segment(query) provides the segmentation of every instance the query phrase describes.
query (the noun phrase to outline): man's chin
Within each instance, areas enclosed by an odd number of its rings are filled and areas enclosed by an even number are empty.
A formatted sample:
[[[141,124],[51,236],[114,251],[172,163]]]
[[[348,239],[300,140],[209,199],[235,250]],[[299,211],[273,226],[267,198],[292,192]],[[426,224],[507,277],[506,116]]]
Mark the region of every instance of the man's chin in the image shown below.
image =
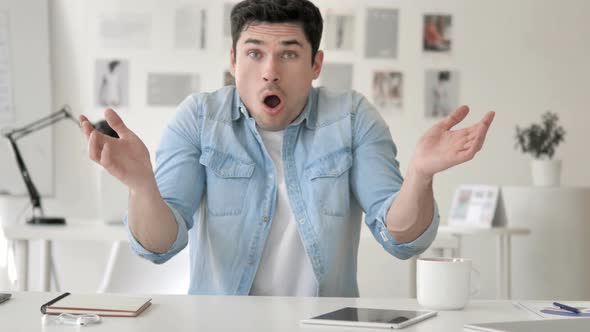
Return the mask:
[[[280,131],[286,129],[286,128],[289,124],[285,121],[264,121],[259,119],[255,119],[256,121],[257,126],[263,130],[268,131]]]

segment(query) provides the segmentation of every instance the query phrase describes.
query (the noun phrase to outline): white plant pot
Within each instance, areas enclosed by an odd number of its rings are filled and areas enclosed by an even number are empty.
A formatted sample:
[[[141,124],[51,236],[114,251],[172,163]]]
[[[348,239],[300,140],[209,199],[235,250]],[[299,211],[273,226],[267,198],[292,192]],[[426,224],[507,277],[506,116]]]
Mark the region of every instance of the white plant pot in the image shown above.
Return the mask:
[[[538,186],[551,187],[555,187],[560,185],[561,168],[561,160],[556,160],[550,159],[548,160],[534,159],[531,161],[532,171],[532,179],[533,185]]]

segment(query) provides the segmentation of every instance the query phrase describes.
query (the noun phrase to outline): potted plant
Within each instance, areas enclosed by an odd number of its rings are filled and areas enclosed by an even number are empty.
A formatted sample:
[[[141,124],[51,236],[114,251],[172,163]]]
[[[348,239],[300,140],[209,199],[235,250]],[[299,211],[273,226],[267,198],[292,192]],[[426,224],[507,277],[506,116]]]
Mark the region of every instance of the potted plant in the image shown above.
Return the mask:
[[[520,148],[525,153],[529,153],[533,156],[532,165],[532,177],[534,185],[543,186],[559,186],[560,182],[561,164],[561,160],[557,160],[553,159],[555,149],[560,143],[564,141],[565,131],[558,123],[559,118],[557,114],[548,111],[542,115],[542,124],[533,124],[527,128],[520,128],[516,125],[516,149]]]

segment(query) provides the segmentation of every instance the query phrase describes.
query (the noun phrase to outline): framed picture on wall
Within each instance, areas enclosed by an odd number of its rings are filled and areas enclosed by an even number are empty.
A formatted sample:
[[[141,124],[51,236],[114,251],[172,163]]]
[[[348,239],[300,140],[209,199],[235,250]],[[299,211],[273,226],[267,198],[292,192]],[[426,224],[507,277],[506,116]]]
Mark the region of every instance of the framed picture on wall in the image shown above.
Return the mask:
[[[207,22],[207,13],[205,9],[193,4],[185,4],[175,9],[174,26],[174,47],[177,49],[183,49],[202,50],[206,48]]]
[[[366,17],[365,44],[365,56],[368,58],[377,58],[396,59],[398,55],[398,42],[399,20],[399,11],[396,9],[383,9],[371,8],[367,10]]]
[[[452,23],[452,15],[430,14],[425,14],[423,20],[423,50],[426,52],[436,52],[447,53],[451,51],[452,37],[451,33]]]
[[[337,91],[346,91],[352,89],[353,85],[353,64],[347,63],[323,63],[322,70],[319,79],[320,86],[324,86]]]
[[[392,113],[396,113],[401,112],[403,103],[403,75],[401,72],[390,70],[378,70],[373,72],[373,78],[372,91],[373,101],[375,105],[380,111]]]
[[[425,118],[443,118],[447,116],[459,106],[459,75],[458,71],[448,70],[427,70],[425,73]]]
[[[354,12],[346,12],[333,9],[328,9],[325,14],[323,37],[325,50],[348,51],[352,51],[354,47],[355,17]]]
[[[94,92],[95,106],[99,108],[112,107],[122,107],[124,108],[129,106],[129,60],[117,58],[110,59],[97,59],[95,63]]]
[[[500,202],[500,189],[498,186],[484,185],[459,185],[455,191],[449,215],[449,226],[476,227],[488,228],[495,226],[503,226],[505,223]]]
[[[157,73],[153,72],[148,73],[147,92],[147,106],[164,107],[175,107],[191,94],[200,92],[200,75],[195,73]]]

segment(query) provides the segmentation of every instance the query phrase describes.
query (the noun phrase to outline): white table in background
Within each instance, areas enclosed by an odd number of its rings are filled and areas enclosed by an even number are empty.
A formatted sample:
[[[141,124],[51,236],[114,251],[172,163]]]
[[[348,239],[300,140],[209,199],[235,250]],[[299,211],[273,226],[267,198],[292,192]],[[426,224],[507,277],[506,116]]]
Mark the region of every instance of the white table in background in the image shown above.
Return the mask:
[[[68,219],[67,224],[62,226],[44,225],[13,224],[3,226],[6,239],[15,241],[15,258],[17,266],[18,290],[28,290],[28,245],[30,240],[40,240],[41,245],[40,268],[40,290],[45,291],[50,290],[51,253],[52,241],[62,240],[75,241],[104,241],[113,242],[106,269],[98,291],[102,292],[108,284],[112,273],[112,269],[121,242],[128,241],[127,234],[122,224],[114,225],[106,224],[100,220]],[[498,236],[497,266],[497,299],[511,299],[511,235],[528,235],[531,230],[524,228],[472,228],[440,226],[438,231],[439,235],[431,246],[432,249],[450,252],[452,257],[461,257],[460,245],[462,236],[469,235]],[[415,256],[412,260],[410,280],[411,297],[415,297],[415,287],[416,259]]]
[[[45,225],[11,224],[2,226],[7,240],[15,242],[15,261],[17,269],[17,290],[28,290],[28,273],[29,241],[40,240],[40,290],[45,291],[50,290],[50,274],[52,267],[51,253],[53,241],[65,240],[70,241],[104,241],[113,242],[105,273],[99,291],[100,292],[108,283],[117,254],[119,246],[122,241],[128,241],[127,234],[122,224],[106,224],[101,220],[78,219],[72,218],[66,220],[66,225]]]
[[[68,325],[42,325],[42,315],[39,310],[40,306],[60,294],[58,293],[16,292],[11,300],[0,305],[0,317],[2,317],[2,331],[41,331],[46,332],[83,330],[88,329],[96,332],[107,331],[145,332],[174,330],[175,332],[214,331],[269,332],[290,332],[294,331],[319,332],[337,331],[341,332],[384,331],[380,329],[317,326],[301,324],[300,320],[321,314],[347,306],[415,310],[423,310],[414,299],[372,298],[311,298],[289,297],[201,296],[177,295],[150,295],[153,304],[137,318],[119,317],[103,317],[101,323],[79,328]],[[403,329],[404,332],[453,332],[462,331],[464,324],[500,321],[531,320],[533,316],[508,301],[489,301],[473,300],[463,310],[439,311],[437,316]]]
[[[517,235],[526,235],[530,234],[530,229],[526,228],[504,227],[481,228],[469,227],[440,226],[438,234],[456,237],[458,241],[458,247],[453,250],[452,257],[461,257],[461,240],[463,236],[470,236],[474,235],[481,236],[493,236],[497,237],[497,251],[496,255],[497,269],[497,299],[511,299],[511,259],[512,255],[511,250],[511,237]]]

